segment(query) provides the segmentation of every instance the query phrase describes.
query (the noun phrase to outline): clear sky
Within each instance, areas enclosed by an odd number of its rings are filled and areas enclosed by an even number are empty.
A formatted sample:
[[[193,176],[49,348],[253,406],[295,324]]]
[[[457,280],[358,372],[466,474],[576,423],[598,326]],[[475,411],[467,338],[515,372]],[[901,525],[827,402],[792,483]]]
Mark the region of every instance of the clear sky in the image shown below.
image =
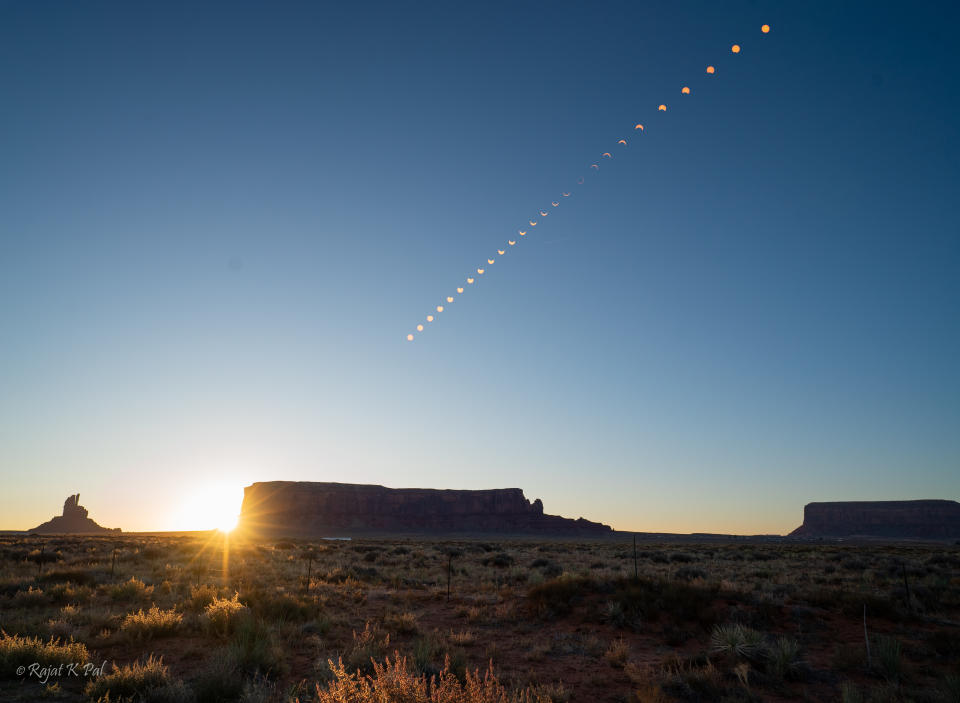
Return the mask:
[[[241,487],[257,480],[316,480],[446,488],[522,487],[549,512],[644,531],[786,532],[801,523],[803,504],[812,500],[950,498],[960,495],[960,60],[956,3],[810,2],[222,2],[22,2],[0,2],[0,526],[23,530],[51,517],[73,492],[101,524],[132,530],[206,528],[218,494],[239,505]],[[429,324],[425,316],[565,189],[574,193]],[[404,338],[419,322],[429,327],[410,344]],[[606,150],[615,156],[588,170]]]

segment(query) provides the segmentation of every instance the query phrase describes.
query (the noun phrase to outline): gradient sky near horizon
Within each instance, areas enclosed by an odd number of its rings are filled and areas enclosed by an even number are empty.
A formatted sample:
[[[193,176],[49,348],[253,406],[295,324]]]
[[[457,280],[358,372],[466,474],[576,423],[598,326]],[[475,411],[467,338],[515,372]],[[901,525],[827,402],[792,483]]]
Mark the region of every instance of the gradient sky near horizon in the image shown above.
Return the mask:
[[[72,492],[101,524],[131,530],[208,529],[204,495],[234,496],[252,481],[290,479],[451,488],[521,487],[550,513],[599,520],[628,531],[783,533],[796,527],[809,500],[960,498],[960,46],[955,3],[711,2],[511,2],[484,3],[0,2],[0,529],[27,529],[53,516]],[[471,272],[564,189],[574,193],[411,343],[404,337]],[[586,168],[606,150],[616,155],[591,176]]]

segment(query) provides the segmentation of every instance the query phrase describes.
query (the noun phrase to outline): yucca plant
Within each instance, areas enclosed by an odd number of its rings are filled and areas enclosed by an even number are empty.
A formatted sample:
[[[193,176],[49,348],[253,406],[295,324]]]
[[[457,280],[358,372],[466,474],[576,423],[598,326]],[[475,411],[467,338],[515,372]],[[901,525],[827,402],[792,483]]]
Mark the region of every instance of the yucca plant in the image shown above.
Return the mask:
[[[712,652],[719,653],[738,659],[758,660],[766,654],[766,646],[764,641],[763,634],[751,628],[739,624],[715,625],[711,638]]]
[[[769,663],[769,671],[779,678],[798,678],[805,669],[805,663],[800,657],[800,646],[796,639],[784,636],[776,639],[768,651]]]

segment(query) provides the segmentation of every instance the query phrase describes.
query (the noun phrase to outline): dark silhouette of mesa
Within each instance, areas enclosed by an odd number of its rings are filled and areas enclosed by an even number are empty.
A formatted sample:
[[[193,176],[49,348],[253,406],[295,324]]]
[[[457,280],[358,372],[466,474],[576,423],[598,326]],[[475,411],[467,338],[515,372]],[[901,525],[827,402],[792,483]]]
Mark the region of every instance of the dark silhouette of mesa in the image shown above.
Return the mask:
[[[906,501],[875,501],[819,502],[810,503],[805,506],[803,524],[791,533],[790,537],[847,537],[860,536],[896,539],[951,539],[960,538],[960,503],[950,500],[910,500]]]
[[[79,494],[70,495],[65,501],[62,515],[54,517],[27,532],[39,534],[96,534],[120,532],[120,528],[106,528],[101,526],[93,520],[89,518],[87,509],[79,504]]]
[[[395,489],[377,485],[313,482],[271,481],[255,483],[245,488],[238,527],[253,535],[320,536],[348,536],[362,534],[404,533],[419,534],[454,533],[478,534],[482,533],[525,534],[601,537],[613,534],[609,526],[580,518],[576,520],[544,514],[542,502],[538,499],[531,503],[520,488],[480,490],[451,490],[408,488]]]

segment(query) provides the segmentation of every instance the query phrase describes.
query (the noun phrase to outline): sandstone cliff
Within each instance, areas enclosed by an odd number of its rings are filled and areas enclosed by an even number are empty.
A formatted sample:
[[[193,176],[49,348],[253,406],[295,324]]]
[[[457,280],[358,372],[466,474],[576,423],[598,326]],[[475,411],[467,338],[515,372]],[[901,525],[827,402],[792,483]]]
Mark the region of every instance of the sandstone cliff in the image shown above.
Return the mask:
[[[602,536],[613,532],[609,526],[581,519],[575,520],[544,514],[541,500],[530,502],[519,488],[479,490],[395,489],[377,485],[274,481],[254,484],[245,488],[239,523],[240,527],[252,533],[297,536],[321,536],[381,533],[477,533],[542,534]]]
[[[960,537],[960,503],[948,500],[913,500],[909,501],[819,502],[807,504],[804,509],[804,524],[792,532],[791,536],[811,537],[816,536],[870,536],[905,539],[951,539]]]
[[[79,504],[79,493],[68,497],[64,503],[62,515],[54,517],[50,520],[30,530],[31,533],[46,534],[87,534],[113,532],[120,532],[119,528],[112,529],[103,527],[88,517],[88,510]]]

